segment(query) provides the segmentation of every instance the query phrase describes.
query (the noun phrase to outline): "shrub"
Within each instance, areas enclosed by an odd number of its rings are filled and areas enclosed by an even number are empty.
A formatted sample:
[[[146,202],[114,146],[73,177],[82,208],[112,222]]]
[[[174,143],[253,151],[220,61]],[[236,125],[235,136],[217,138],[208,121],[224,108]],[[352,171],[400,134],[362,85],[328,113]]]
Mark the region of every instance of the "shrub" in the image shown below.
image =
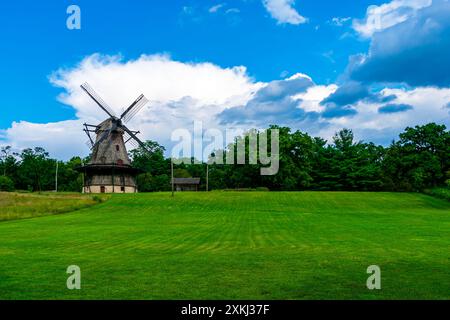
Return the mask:
[[[450,188],[434,188],[432,189],[428,189],[424,190],[424,193],[432,196],[438,198],[450,201]]]
[[[9,177],[5,176],[0,176],[0,191],[5,191],[9,192],[14,191],[14,183]]]
[[[102,203],[104,200],[103,198],[97,195],[94,195],[92,198],[92,200],[98,203]]]

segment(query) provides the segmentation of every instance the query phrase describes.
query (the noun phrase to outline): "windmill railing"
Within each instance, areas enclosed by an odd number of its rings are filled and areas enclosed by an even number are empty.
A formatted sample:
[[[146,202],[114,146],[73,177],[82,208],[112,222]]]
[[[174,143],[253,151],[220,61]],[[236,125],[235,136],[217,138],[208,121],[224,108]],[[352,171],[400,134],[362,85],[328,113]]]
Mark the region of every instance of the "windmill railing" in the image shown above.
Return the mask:
[[[90,164],[76,167],[75,170],[79,171],[80,172],[106,172],[104,171],[110,172],[113,170],[118,173],[120,172],[124,172],[137,174],[145,172],[142,169],[136,168],[128,164],[120,164],[112,163],[110,164]]]

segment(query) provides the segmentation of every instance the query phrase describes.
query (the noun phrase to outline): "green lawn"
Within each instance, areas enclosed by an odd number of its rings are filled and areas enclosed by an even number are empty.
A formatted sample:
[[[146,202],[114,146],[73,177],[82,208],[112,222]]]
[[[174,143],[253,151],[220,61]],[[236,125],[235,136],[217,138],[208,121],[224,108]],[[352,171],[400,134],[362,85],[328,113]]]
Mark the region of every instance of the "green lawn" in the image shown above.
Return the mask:
[[[211,192],[207,193],[177,193],[173,199],[167,193],[116,195],[104,203],[71,213],[0,223],[0,299],[268,299],[450,299],[450,203],[421,194],[314,192],[277,193],[273,192]],[[80,266],[82,274],[82,290],[66,289],[66,267],[74,264]],[[368,265],[379,265],[382,273],[382,290],[370,291],[366,287]]]
[[[0,192],[0,221],[22,219],[48,215],[58,214],[77,210],[89,207],[96,204],[101,201],[104,201],[107,196],[96,196],[84,195],[77,193],[12,193]]]

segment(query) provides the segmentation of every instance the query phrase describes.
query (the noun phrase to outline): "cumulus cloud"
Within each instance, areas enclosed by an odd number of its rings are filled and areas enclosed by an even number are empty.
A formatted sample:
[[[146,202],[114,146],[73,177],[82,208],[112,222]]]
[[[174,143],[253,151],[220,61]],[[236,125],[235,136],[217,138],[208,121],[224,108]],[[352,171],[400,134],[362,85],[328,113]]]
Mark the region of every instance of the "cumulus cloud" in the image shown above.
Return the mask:
[[[322,113],[322,117],[326,119],[333,118],[351,117],[357,113],[356,109],[351,106],[352,105],[348,105],[340,106],[332,103],[327,105],[325,109]]]
[[[83,122],[97,124],[107,117],[78,86],[85,81],[89,82],[118,115],[140,94],[144,93],[150,100],[148,107],[144,108],[129,124],[129,128],[141,131],[141,138],[155,140],[170,149],[172,145],[170,139],[172,131],[178,128],[192,130],[193,120],[202,120],[204,129],[215,128],[223,130],[230,127],[245,129],[266,127],[271,124],[286,125],[329,140],[335,132],[345,127],[352,128],[358,139],[386,144],[398,135],[405,127],[435,122],[450,126],[449,108],[442,108],[450,102],[450,90],[429,87],[385,89],[374,93],[360,84],[344,85],[316,85],[308,75],[298,73],[289,78],[262,83],[251,78],[244,67],[222,68],[211,63],[191,63],[176,61],[165,55],[144,55],[135,60],[124,60],[117,56],[104,56],[96,54],[83,59],[78,65],[56,71],[50,78],[51,83],[63,89],[65,93],[57,97],[61,102],[75,108],[77,120],[41,124],[26,122],[14,122],[10,128],[0,131],[1,144],[11,145],[16,149],[41,146],[50,151],[51,155],[65,160],[74,155],[87,155],[89,150],[85,144],[87,138],[82,131]],[[407,110],[393,110],[405,108],[400,106],[412,106]],[[388,106],[387,112],[379,109]]]
[[[0,139],[0,145],[11,145],[15,151],[20,151],[27,148],[31,148],[39,146],[44,148],[53,156],[64,159],[69,159],[74,156],[87,154],[88,148],[85,144],[87,138],[81,129],[83,122],[80,120],[69,120],[53,123],[34,123],[23,121],[17,122],[13,122],[10,128],[4,130],[2,139]]]
[[[299,120],[312,115],[299,108],[299,98],[293,98],[298,94],[304,92],[314,84],[310,77],[302,74],[297,74],[287,79],[272,81],[257,91],[252,98],[244,105],[228,109],[222,112],[219,116],[222,124],[229,123],[251,123],[255,124],[264,123],[275,123],[281,120]]]
[[[323,105],[332,104],[339,106],[343,106],[353,104],[363,99],[368,97],[370,94],[368,87],[363,85],[358,82],[349,81],[340,86],[335,92],[321,102]]]
[[[370,37],[374,35],[374,33],[379,32],[403,22],[412,17],[416,14],[418,10],[430,6],[433,0],[394,0],[379,6],[373,5],[368,7],[365,19],[360,20],[356,19],[354,20],[353,25],[354,29],[364,37]]]
[[[316,112],[320,113],[324,111],[325,108],[321,102],[335,92],[338,88],[338,86],[334,84],[329,85],[317,85],[310,87],[303,93],[296,94],[292,98],[299,101],[299,107],[308,112]]]
[[[290,24],[297,25],[302,24],[307,22],[307,19],[304,17],[294,8],[295,2],[294,0],[263,0],[263,4],[266,9],[275,20],[280,24]]]
[[[378,111],[380,113],[389,113],[404,112],[410,110],[414,109],[413,108],[411,105],[405,104],[389,104],[379,108]]]
[[[108,116],[78,87],[86,80],[110,106],[118,115],[133,102],[139,94],[143,93],[150,101],[146,108],[140,111],[129,124],[130,129],[141,130],[141,138],[156,140],[169,147],[171,132],[177,128],[191,128],[193,120],[201,120],[210,126],[216,126],[215,115],[228,108],[245,104],[263,84],[254,81],[247,73],[245,67],[222,68],[210,63],[186,63],[175,61],[164,55],[144,55],[135,60],[124,61],[120,56],[107,56],[95,54],[86,58],[72,68],[58,70],[49,77],[53,85],[64,89],[64,93],[58,97],[59,101],[75,109],[77,121],[67,121],[45,124],[34,124],[26,122],[15,123],[4,131],[4,144],[10,144],[18,148],[30,146],[42,146],[60,156],[65,156],[69,153],[86,155],[90,150],[84,145],[87,139],[82,131],[82,122],[97,124]]]
[[[324,116],[328,118],[348,116],[352,116],[358,112],[351,106],[361,101],[376,103],[386,103],[396,99],[395,95],[384,96],[381,92],[372,92],[368,86],[358,82],[352,81],[348,81],[343,83],[340,87],[327,97],[321,101],[321,105],[325,106]]]
[[[446,87],[450,86],[450,43],[450,2],[443,0],[435,0],[432,5],[418,10],[414,16],[394,26],[374,34],[371,43],[368,54],[353,57],[349,67],[350,77],[355,80],[367,83],[379,82],[384,83],[404,83],[414,86],[433,86]]]
[[[343,127],[352,128],[358,140],[370,141],[384,145],[388,144],[394,139],[408,126],[423,125],[430,122],[435,122],[450,127],[450,117],[448,117],[448,110],[443,109],[442,105],[449,101],[450,93],[450,89],[442,89],[427,87],[421,87],[413,89],[398,88],[394,89],[385,88],[379,94],[384,97],[395,97],[390,104],[403,105],[414,107],[406,112],[386,113],[379,113],[379,108],[383,105],[376,101],[366,100],[362,100],[356,103],[353,107],[356,113],[350,116],[327,118],[327,125],[322,127],[316,134],[322,137],[330,139],[335,131]]]

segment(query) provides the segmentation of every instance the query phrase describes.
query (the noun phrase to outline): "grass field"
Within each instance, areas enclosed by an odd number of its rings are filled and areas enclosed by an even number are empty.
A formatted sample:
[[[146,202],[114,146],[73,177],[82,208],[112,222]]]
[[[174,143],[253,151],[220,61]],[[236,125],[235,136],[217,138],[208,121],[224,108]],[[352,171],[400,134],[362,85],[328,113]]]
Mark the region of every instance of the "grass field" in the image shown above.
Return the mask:
[[[57,214],[74,211],[94,205],[101,201],[105,200],[105,196],[101,197],[96,197],[74,193],[42,193],[38,194],[34,193],[10,193],[0,192],[0,221],[31,218],[40,216]]]
[[[450,202],[419,194],[318,192],[277,193],[265,192],[212,192],[207,193],[177,193],[173,200],[168,193],[116,195],[106,202],[71,213],[0,223],[0,299],[283,299],[450,299]],[[66,289],[66,267],[74,264],[81,267],[82,290]],[[367,270],[368,265],[377,265],[381,267],[382,290],[371,291],[366,288]]]

